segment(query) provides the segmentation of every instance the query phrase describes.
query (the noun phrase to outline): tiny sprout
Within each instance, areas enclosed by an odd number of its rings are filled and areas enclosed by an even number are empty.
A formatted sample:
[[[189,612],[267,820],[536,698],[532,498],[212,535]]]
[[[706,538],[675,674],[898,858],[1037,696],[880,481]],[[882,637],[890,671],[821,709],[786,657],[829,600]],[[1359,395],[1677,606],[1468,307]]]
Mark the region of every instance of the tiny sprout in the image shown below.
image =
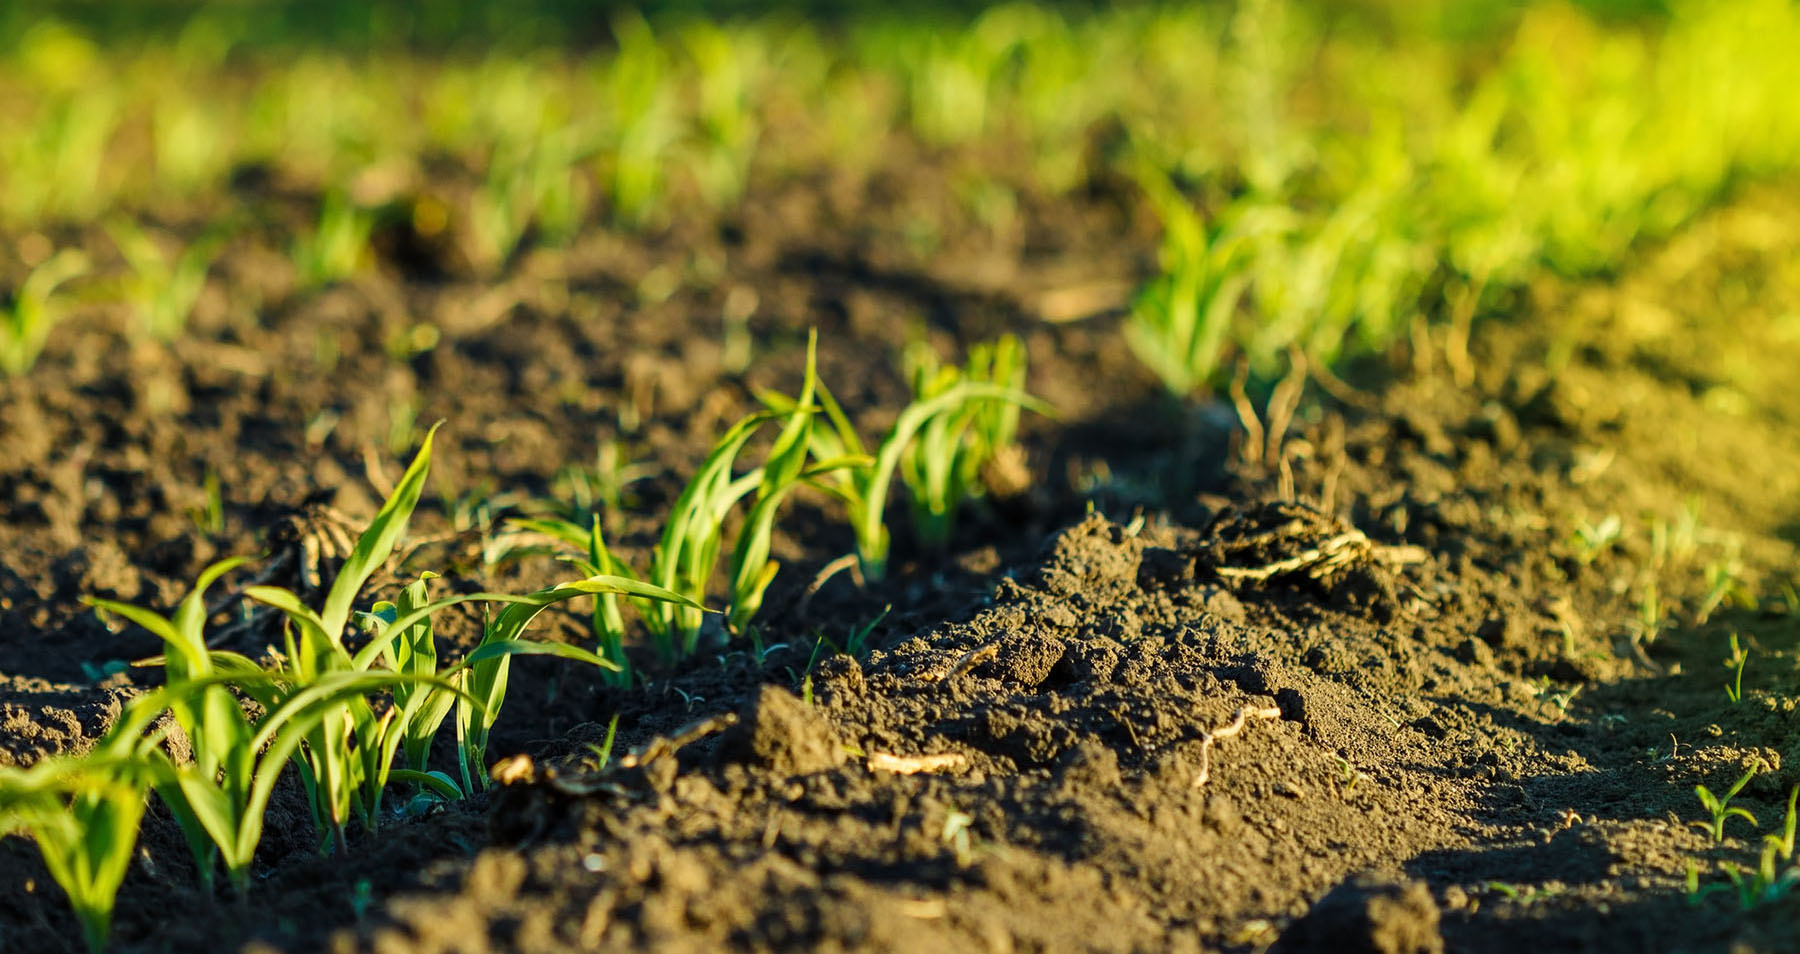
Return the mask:
[[[1747,810],[1740,807],[1730,807],[1729,803],[1748,783],[1757,773],[1761,766],[1757,763],[1752,765],[1722,796],[1716,796],[1704,785],[1695,785],[1695,791],[1702,804],[1713,815],[1710,821],[1689,823],[1710,835],[1715,844],[1723,843],[1725,822],[1732,816],[1742,817],[1754,826],[1758,825],[1756,818]]]

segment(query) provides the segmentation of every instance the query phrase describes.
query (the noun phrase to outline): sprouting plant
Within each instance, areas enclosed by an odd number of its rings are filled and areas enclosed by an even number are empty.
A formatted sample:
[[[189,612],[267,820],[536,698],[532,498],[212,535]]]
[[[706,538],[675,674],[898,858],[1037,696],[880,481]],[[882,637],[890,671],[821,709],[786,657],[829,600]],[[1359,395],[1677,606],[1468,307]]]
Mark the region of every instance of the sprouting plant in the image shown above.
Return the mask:
[[[1622,535],[1623,523],[1619,515],[1613,514],[1603,518],[1598,525],[1583,520],[1575,528],[1570,539],[1578,562],[1584,566],[1592,564],[1599,556],[1618,542]]]
[[[217,537],[224,532],[224,501],[217,470],[209,466],[203,479],[203,504],[191,509],[189,513],[195,526],[201,533]]]
[[[1721,863],[1721,868],[1738,897],[1741,911],[1750,911],[1763,904],[1779,900],[1800,883],[1800,868],[1790,867],[1783,871],[1777,863],[1777,846],[1765,843],[1756,868],[1752,869],[1728,861]]]
[[[1725,666],[1733,671],[1733,681],[1726,686],[1726,693],[1730,701],[1735,704],[1742,701],[1742,681],[1744,668],[1749,655],[1748,650],[1740,645],[1739,636],[1735,632],[1730,635],[1731,654],[1725,662]]]
[[[505,701],[511,658],[519,654],[548,655],[593,665],[604,671],[621,669],[620,663],[571,645],[524,640],[524,631],[544,608],[582,596],[608,597],[627,596],[642,605],[676,604],[697,612],[706,612],[700,603],[668,589],[622,576],[596,574],[588,578],[558,584],[519,598],[484,593],[477,597],[509,604],[484,625],[483,638],[476,648],[447,673],[458,693],[456,728],[462,778],[461,794],[470,793],[476,783],[486,787],[485,757],[489,737]],[[431,605],[440,606],[466,597],[455,597]]]
[[[875,628],[883,622],[892,610],[890,605],[884,607],[882,611],[867,622],[858,626],[853,626],[845,638],[842,652],[860,660],[868,648],[868,641]]]
[[[317,613],[290,590],[267,586],[247,587],[245,596],[280,610],[287,618],[284,650],[277,660],[276,683],[244,686],[244,690],[270,710],[335,674],[365,672],[385,647],[379,639],[353,657],[344,641],[361,586],[383,564],[399,542],[424,487],[435,425],[412,463],[342,565]],[[387,782],[389,766],[381,762],[382,737],[393,716],[378,716],[366,698],[347,700],[343,719],[326,720],[312,730],[296,752],[296,761],[322,834],[335,835],[338,847],[344,847],[344,826],[354,813],[372,830],[378,823],[381,794]],[[395,621],[396,635],[406,632],[412,621]]]
[[[615,741],[620,715],[616,712],[609,720],[607,731],[602,743],[597,746],[589,744],[588,748],[595,758],[593,771],[604,771],[610,763]]]
[[[117,892],[130,866],[152,774],[134,739],[116,733],[84,757],[49,757],[24,770],[0,766],[0,834],[21,830],[30,832],[53,879],[66,893],[80,923],[87,947],[95,953],[105,948]]]
[[[396,687],[395,704],[380,712],[365,696],[345,698],[341,716],[312,725],[294,755],[322,834],[344,847],[346,822],[354,816],[368,831],[378,828],[384,792],[390,780],[400,777],[451,798],[467,793],[480,771],[488,736],[504,700],[510,656],[520,653],[546,653],[611,667],[613,663],[571,646],[523,641],[523,631],[544,607],[582,595],[622,593],[651,604],[670,600],[700,610],[696,602],[664,589],[623,578],[597,575],[521,596],[485,593],[463,594],[425,603],[423,580],[403,593],[390,619],[382,607],[362,618],[375,637],[352,655],[344,640],[355,600],[363,584],[393,552],[422,493],[430,460],[435,426],[427,434],[416,457],[343,564],[317,613],[290,590],[267,586],[247,587],[245,596],[280,610],[287,619],[284,648],[270,679],[238,683],[244,691],[270,711],[321,686],[372,674],[369,689]],[[432,614],[471,599],[510,604],[487,624],[481,644],[454,667],[439,672],[434,649],[427,651]],[[459,788],[444,775],[416,769],[445,714],[442,692],[459,699],[457,722],[463,784]],[[392,765],[397,751],[410,744],[409,767],[397,771]],[[378,661],[388,661],[393,671],[376,671]]]
[[[1774,848],[1783,861],[1792,861],[1795,855],[1797,823],[1800,819],[1795,812],[1800,805],[1800,784],[1791,788],[1786,810],[1782,835],[1765,835],[1765,844]]]
[[[1019,452],[1014,442],[1023,405],[1019,401],[968,401],[929,418],[919,431],[915,442],[902,454],[900,472],[911,499],[914,532],[928,549],[941,549],[949,543],[958,511],[983,493],[985,469]],[[993,343],[972,347],[965,367],[943,366],[923,341],[907,351],[906,362],[916,401],[927,401],[965,382],[995,386],[1023,395],[1026,379],[1026,359],[1018,338],[1007,334]]]
[[[891,538],[884,516],[889,490],[905,456],[928,426],[940,419],[965,420],[965,430],[976,428],[975,411],[988,403],[1008,403],[1049,414],[1048,406],[1021,390],[988,380],[958,380],[931,396],[918,398],[903,410],[872,456],[829,389],[820,381],[815,393],[831,427],[812,428],[810,435],[813,457],[820,462],[808,471],[820,474],[817,483],[844,503],[856,543],[856,557],[866,578],[877,580],[884,576]],[[983,421],[987,441],[1010,437],[1017,418],[998,417]],[[953,451],[947,431],[943,439],[924,453],[940,455],[939,459],[920,462],[921,469],[945,472],[949,465],[940,457]],[[760,396],[765,405],[777,413],[791,413],[798,405],[794,398],[768,391]],[[818,473],[829,464],[834,465],[829,473]]]
[[[143,332],[153,339],[164,342],[172,341],[182,333],[205,284],[207,273],[217,254],[221,241],[219,236],[201,237],[174,254],[166,252],[150,234],[128,220],[121,219],[111,224],[107,230],[134,273],[126,284],[126,299],[137,313]]]
[[[164,641],[163,667],[166,686],[134,700],[107,738],[133,738],[166,709],[189,740],[193,758],[178,766],[154,746],[146,750],[156,789],[182,828],[204,883],[210,886],[215,864],[221,860],[233,885],[241,895],[248,887],[248,871],[262,833],[263,817],[284,763],[293,756],[303,738],[354,700],[392,680],[388,674],[345,672],[333,674],[269,707],[257,718],[248,716],[229,686],[272,699],[270,676],[243,656],[209,651],[204,636],[206,588],[244,561],[226,560],[208,567],[171,617],[113,601],[94,599],[91,604],[141,626]]]
[[[1783,831],[1780,835],[1765,835],[1756,868],[1751,868],[1728,861],[1719,864],[1728,884],[1701,885],[1699,864],[1691,859],[1687,864],[1686,895],[1690,904],[1696,905],[1714,893],[1729,890],[1736,894],[1741,910],[1748,911],[1764,904],[1779,900],[1800,884],[1800,867],[1793,866],[1796,824],[1796,803],[1800,798],[1800,785],[1790,791]]]
[[[1654,642],[1666,624],[1658,585],[1654,579],[1645,584],[1645,588],[1639,601],[1637,615],[1630,623],[1635,632],[1638,642],[1647,645]]]
[[[493,269],[512,256],[530,229],[542,239],[555,242],[566,240],[579,226],[587,204],[586,179],[576,173],[580,150],[574,130],[560,130],[497,143],[483,184],[470,199],[470,257],[482,268]]]
[[[1143,162],[1137,169],[1139,184],[1164,225],[1160,273],[1137,296],[1124,332],[1126,342],[1141,361],[1156,374],[1170,394],[1182,398],[1211,381],[1217,371],[1235,311],[1248,285],[1248,274],[1240,259],[1241,242],[1225,234],[1211,233],[1199,211],[1162,170]]]
[[[1736,556],[1717,561],[1710,562],[1705,569],[1708,583],[1707,592],[1695,614],[1695,624],[1702,625],[1722,606],[1728,604],[1754,610],[1757,604],[1755,597],[1741,578],[1742,568]]]
[[[610,122],[598,171],[607,191],[613,217],[627,226],[644,226],[657,212],[666,189],[668,148],[681,134],[681,119],[675,107],[675,89],[670,72],[668,51],[661,46],[648,22],[638,13],[626,13],[614,18],[613,30],[618,42],[617,52],[601,80],[602,89],[610,99]]]
[[[312,288],[349,278],[361,269],[369,253],[370,236],[374,223],[373,214],[357,206],[345,193],[333,190],[322,201],[318,223],[312,233],[295,239],[291,255],[303,287]]]
[[[779,563],[770,557],[775,518],[779,508],[791,492],[804,484],[866,463],[860,455],[839,456],[807,466],[816,411],[814,396],[818,384],[816,373],[816,332],[809,337],[807,364],[801,394],[793,409],[785,415],[785,421],[760,470],[754,500],[734,546],[731,562],[730,607],[726,620],[733,633],[744,634],[763,602],[764,595],[779,569]]]
[[[432,678],[438,676],[438,654],[431,616],[418,611],[429,606],[428,583],[436,574],[428,573],[404,587],[395,602],[377,602],[363,619],[387,666],[396,673]],[[408,778],[421,784],[429,784],[428,780],[417,777],[430,775],[427,760],[433,739],[458,697],[444,686],[422,681],[406,681],[393,687],[393,704],[397,714],[388,737],[396,739]],[[403,629],[394,625],[403,617],[417,621]]]
[[[1729,801],[1738,794],[1758,772],[1760,765],[1753,765],[1721,796],[1716,796],[1704,785],[1696,785],[1695,791],[1702,804],[1713,816],[1709,822],[1696,822],[1690,823],[1709,834],[1715,844],[1723,843],[1725,822],[1732,816],[1742,817],[1754,826],[1758,824],[1753,814],[1743,808],[1729,806]]]
[[[724,547],[725,517],[742,499],[755,496],[733,546],[728,567],[730,583],[727,623],[733,633],[744,635],[780,565],[770,557],[775,515],[789,494],[798,487],[865,462],[854,454],[807,464],[817,409],[811,398],[816,387],[816,337],[809,344],[803,399],[781,410],[749,415],[726,430],[674,504],[644,579],[684,598],[681,602],[635,599],[640,615],[666,659],[682,658],[697,647],[703,615],[700,605]],[[585,533],[554,521],[538,521],[534,525],[586,548],[585,570],[635,578],[631,570],[609,552],[596,518]],[[605,655],[612,659],[623,639],[623,619],[616,600],[602,600],[593,619]],[[783,422],[763,464],[740,475],[733,474],[738,456],[764,425]]]
[[[85,273],[89,268],[86,256],[77,249],[64,249],[34,268],[16,291],[0,307],[0,370],[11,376],[22,375],[35,364],[47,341],[51,330],[63,315],[62,303],[53,298],[56,290],[66,282]]]
[[[632,484],[652,476],[655,472],[649,465],[632,462],[629,450],[617,441],[605,441],[597,448],[592,467],[569,465],[558,471],[553,485],[560,497],[565,497],[570,502],[566,514],[570,522],[577,527],[586,526],[590,518],[607,510],[617,511],[627,504],[627,490]]]

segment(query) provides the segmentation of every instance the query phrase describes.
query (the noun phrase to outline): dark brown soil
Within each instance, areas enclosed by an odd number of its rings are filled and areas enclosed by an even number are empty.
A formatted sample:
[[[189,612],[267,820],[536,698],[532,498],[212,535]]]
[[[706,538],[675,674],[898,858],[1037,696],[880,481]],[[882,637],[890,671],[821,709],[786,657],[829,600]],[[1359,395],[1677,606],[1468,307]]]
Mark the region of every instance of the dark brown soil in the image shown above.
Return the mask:
[[[859,190],[802,182],[772,187],[729,222],[632,240],[607,233],[526,256],[499,282],[411,271],[398,257],[358,283],[301,295],[277,254],[245,239],[221,267],[192,337],[167,350],[117,345],[120,317],[99,311],[66,325],[33,375],[0,386],[0,760],[79,750],[103,730],[142,675],[115,664],[155,651],[146,634],[108,627],[79,602],[92,594],[168,608],[209,559],[272,547],[317,493],[358,518],[375,509],[365,456],[387,468],[433,419],[449,420],[415,535],[444,538],[402,569],[448,569],[454,585],[525,589],[559,572],[544,558],[486,568],[479,557],[487,517],[570,492],[567,473],[616,440],[644,467],[608,528],[634,555],[721,423],[749,409],[756,386],[793,386],[809,326],[820,329],[822,374],[872,429],[905,402],[897,350],[920,333],[943,351],[1011,329],[1028,341],[1032,384],[1061,414],[1028,429],[1033,489],[965,520],[952,559],[902,549],[890,582],[863,591],[839,576],[803,608],[799,588],[850,542],[824,501],[802,501],[785,525],[763,652],[721,645],[629,692],[599,689],[566,665],[521,665],[495,747],[512,780],[481,800],[392,825],[322,858],[298,800],[281,802],[248,900],[199,895],[178,836],[153,812],[116,921],[117,948],[148,951],[1242,951],[1791,950],[1798,920],[1792,897],[1744,914],[1728,891],[1689,903],[1687,867],[1720,884],[1719,861],[1753,862],[1758,838],[1739,820],[1719,847],[1699,832],[1695,783],[1720,790],[1760,762],[1740,801],[1772,832],[1800,761],[1795,610],[1780,594],[1800,566],[1800,407],[1792,398],[1800,335],[1794,189],[1750,195],[1606,284],[1543,284],[1480,329],[1472,368],[1447,367],[1432,336],[1307,396],[1295,423],[1256,448],[1228,406],[1161,403],[1116,334],[1121,293],[1152,259],[1154,234],[1109,194],[1024,202],[1014,233],[984,230],[943,193],[928,155]],[[0,841],[0,950],[72,951],[80,936],[27,841]],[[755,301],[749,370],[722,344],[720,312]],[[889,608],[864,659],[812,651]],[[1726,698],[1729,633],[1751,648],[1740,702]],[[600,769],[594,749],[616,713],[622,756]],[[933,248],[904,236],[921,209],[938,224]],[[1735,566],[1734,593],[1700,618],[1721,571]],[[205,517],[209,473],[221,490],[223,526]],[[417,321],[442,329],[430,348],[409,345]],[[1638,618],[1650,582],[1659,625]],[[548,630],[580,638],[571,613]]]

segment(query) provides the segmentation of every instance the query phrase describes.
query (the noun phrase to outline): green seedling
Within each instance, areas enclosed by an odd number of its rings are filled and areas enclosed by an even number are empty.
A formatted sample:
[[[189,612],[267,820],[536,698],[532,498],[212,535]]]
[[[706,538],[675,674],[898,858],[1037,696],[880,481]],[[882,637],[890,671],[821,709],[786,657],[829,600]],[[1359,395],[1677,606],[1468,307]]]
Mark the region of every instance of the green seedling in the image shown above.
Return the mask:
[[[636,12],[616,16],[612,27],[618,43],[617,52],[601,79],[601,87],[612,102],[604,148],[598,153],[597,172],[606,187],[614,220],[631,227],[645,226],[659,213],[667,187],[667,152],[680,137],[683,123],[677,108],[675,85],[670,74],[669,52],[660,44],[648,22]]]
[[[601,745],[596,746],[589,743],[588,748],[595,758],[593,771],[604,771],[610,764],[616,738],[616,734],[620,717],[616,712],[609,721],[606,734]]]
[[[142,332],[156,341],[171,342],[183,332],[204,287],[208,271],[217,255],[222,239],[216,236],[202,237],[173,254],[167,252],[146,232],[128,220],[118,220],[107,230],[134,273],[125,285],[126,299],[137,314]]]
[[[1123,334],[1136,356],[1159,378],[1172,396],[1184,397],[1215,379],[1234,316],[1249,280],[1240,257],[1241,242],[1229,235],[1210,230],[1199,212],[1162,171],[1145,164],[1138,169],[1138,182],[1164,225],[1160,273],[1137,296]]]
[[[1636,632],[1638,642],[1645,645],[1653,644],[1666,625],[1658,584],[1652,580],[1645,585],[1643,594],[1640,599],[1636,616],[1630,623]]]
[[[869,648],[869,639],[875,628],[881,624],[891,612],[892,606],[885,606],[880,613],[862,625],[853,627],[846,636],[843,646],[843,653],[860,660]]]
[[[77,249],[64,249],[34,268],[21,285],[0,307],[0,370],[11,376],[22,375],[34,366],[47,342],[50,332],[64,314],[63,303],[56,299],[55,293],[61,285],[86,273],[89,267],[87,257]]]
[[[381,711],[362,695],[343,700],[342,717],[326,720],[309,730],[294,755],[322,834],[344,848],[346,823],[354,816],[367,830],[377,829],[387,784],[398,777],[452,798],[468,793],[505,694],[508,659],[517,653],[546,653],[611,667],[612,663],[570,646],[523,642],[523,630],[544,607],[579,596],[620,593],[648,602],[693,602],[661,588],[626,579],[602,576],[560,585],[525,596],[484,593],[462,594],[426,603],[423,579],[402,593],[402,602],[362,617],[375,638],[353,655],[344,642],[353,604],[363,584],[393,552],[422,493],[430,461],[435,425],[402,478],[343,564],[317,613],[290,590],[265,586],[247,587],[245,596],[280,610],[288,620],[283,651],[270,681],[238,684],[240,688],[270,711],[325,684],[373,672],[381,660],[394,668],[370,684],[371,689],[393,689],[395,702]],[[438,672],[435,649],[428,650],[432,614],[472,599],[510,604],[487,626],[482,643],[455,667]],[[463,785],[458,789],[449,777],[417,768],[445,716],[445,693],[460,699],[457,724],[462,753]],[[395,771],[393,764],[397,752],[408,747],[409,767]]]
[[[1734,705],[1742,701],[1742,683],[1743,673],[1749,654],[1748,650],[1740,645],[1739,636],[1735,632],[1730,635],[1731,654],[1725,662],[1725,666],[1733,671],[1733,681],[1726,686],[1726,695]]]
[[[481,643],[448,673],[458,691],[457,732],[463,793],[469,793],[476,784],[486,787],[485,757],[489,736],[505,701],[511,657],[522,654],[547,655],[593,665],[604,671],[617,671],[621,666],[612,660],[567,644],[524,640],[524,631],[544,608],[578,597],[628,597],[640,605],[674,604],[696,612],[707,612],[699,602],[662,587],[621,576],[597,574],[589,578],[559,584],[522,597],[507,597],[488,594],[480,597],[509,604],[485,625]]]
[[[728,626],[734,634],[744,635],[780,565],[769,556],[775,518],[779,508],[794,489],[866,463],[860,454],[845,454],[808,464],[808,452],[813,446],[816,389],[816,336],[809,342],[807,367],[801,402],[792,402],[782,410],[750,414],[725,431],[674,504],[645,578],[657,587],[682,596],[683,601],[637,600],[637,607],[659,649],[667,659],[682,658],[696,651],[703,619],[701,604],[723,548],[726,515],[743,499],[755,495],[731,553]],[[586,534],[586,570],[634,577],[632,572],[606,548],[597,519]],[[783,423],[763,464],[741,475],[733,475],[737,458],[764,424]],[[596,608],[595,623],[603,648],[621,645],[623,621],[616,602]],[[564,540],[573,538],[568,527],[560,528]]]
[[[166,687],[161,693],[134,700],[133,707],[156,711],[166,708],[191,742],[192,763],[162,774],[159,789],[181,825],[203,881],[209,886],[221,853],[230,879],[241,892],[247,885],[248,867],[260,836],[260,826],[267,795],[262,780],[271,788],[287,754],[270,761],[251,742],[259,731],[227,686],[215,678],[221,673],[204,637],[206,588],[245,561],[229,559],[207,567],[171,617],[115,601],[92,599],[91,604],[143,627],[164,641],[166,652],[159,660],[163,666]],[[226,661],[240,675],[261,674],[254,664]]]
[[[738,534],[730,562],[731,594],[727,623],[734,634],[745,634],[780,566],[770,555],[775,519],[779,508],[796,488],[867,463],[861,455],[844,455],[808,465],[817,408],[813,400],[816,390],[816,332],[809,336],[806,371],[801,396],[788,414],[760,470],[753,503]]]
[[[1616,544],[1622,536],[1623,522],[1617,514],[1606,516],[1598,525],[1583,521],[1578,524],[1570,538],[1577,560],[1583,566],[1591,565],[1597,558]]]
[[[787,402],[781,409],[750,414],[726,431],[675,502],[644,578],[657,593],[679,594],[680,600],[608,593],[597,599],[592,620],[601,656],[614,664],[613,685],[629,686],[630,673],[623,649],[625,626],[619,595],[630,597],[665,659],[679,659],[696,651],[704,617],[702,603],[724,547],[726,517],[745,497],[752,500],[728,559],[729,597],[726,625],[735,636],[752,635],[752,622],[780,565],[770,554],[776,515],[792,491],[867,464],[866,458],[851,453],[809,462],[815,443],[816,335],[809,343],[806,374],[799,402]],[[521,529],[546,534],[584,552],[575,562],[588,574],[638,579],[638,575],[608,549],[597,514],[585,528],[561,519],[514,521]],[[734,476],[736,460],[761,427],[778,422],[782,425],[761,466]]]
[[[1764,904],[1780,900],[1800,882],[1800,868],[1781,869],[1776,860],[1777,851],[1774,845],[1765,845],[1756,868],[1750,869],[1731,862],[1721,862],[1721,868],[1738,897],[1740,909],[1747,912]]]
[[[316,288],[350,278],[360,271],[369,257],[370,237],[374,223],[374,215],[358,206],[342,192],[332,190],[323,200],[317,225],[311,233],[295,240],[291,254],[302,288]]]
[[[1800,868],[1793,867],[1796,824],[1796,804],[1800,797],[1800,785],[1790,791],[1783,831],[1780,835],[1765,835],[1757,866],[1750,868],[1731,862],[1721,862],[1720,867],[1729,884],[1701,885],[1699,864],[1691,860],[1687,863],[1686,894],[1690,905],[1696,905],[1712,894],[1728,890],[1736,895],[1741,910],[1748,911],[1783,898],[1800,882]]]
[[[127,872],[133,854],[152,772],[135,739],[113,732],[90,754],[80,758],[61,756],[42,760],[27,770],[0,766],[0,834],[23,830],[32,836],[53,879],[65,892],[78,919],[88,950],[98,952],[106,946],[117,892]]]
[[[243,687],[257,701],[270,710],[331,675],[366,671],[387,646],[378,640],[353,658],[345,643],[354,603],[364,583],[385,562],[398,543],[423,490],[430,458],[435,425],[409,468],[342,565],[318,612],[307,606],[296,593],[279,587],[255,586],[245,589],[246,597],[277,609],[287,617],[284,651],[278,659],[275,684]],[[344,718],[325,721],[308,734],[295,756],[321,833],[334,836],[340,850],[345,846],[344,827],[354,813],[371,830],[378,824],[380,798],[388,778],[388,766],[381,761],[382,739],[394,716],[378,716],[366,698],[347,701]],[[411,628],[396,620],[396,637]]]
[[[816,472],[830,464],[832,469],[815,483],[843,501],[856,542],[856,558],[866,579],[878,580],[884,577],[891,539],[884,515],[890,488],[906,454],[925,429],[940,417],[966,419],[973,428],[972,409],[990,402],[1013,404],[1048,415],[1050,407],[1023,391],[989,381],[958,380],[932,396],[916,400],[903,411],[871,457],[860,436],[828,388],[820,381],[815,391],[831,427],[812,428],[810,437]],[[794,399],[772,391],[759,395],[765,406],[778,413],[791,413],[799,405]],[[1003,417],[987,420],[989,439],[1009,434]],[[920,463],[922,468],[947,472],[947,465],[940,461]],[[950,452],[947,438],[927,453],[943,454]]]
[[[1753,814],[1740,807],[1731,807],[1729,803],[1748,783],[1757,774],[1759,766],[1754,765],[1721,796],[1715,796],[1705,785],[1696,785],[1695,791],[1703,806],[1712,816],[1710,821],[1689,823],[1710,835],[1715,844],[1723,843],[1724,827],[1727,820],[1734,816],[1743,818],[1754,826],[1758,824]]]
[[[1758,603],[1741,578],[1741,568],[1736,557],[1709,563],[1706,568],[1708,590],[1695,614],[1695,625],[1704,625],[1719,608],[1728,604],[1754,610]]]
[[[1796,846],[1796,831],[1798,818],[1796,813],[1797,805],[1800,801],[1800,784],[1791,789],[1787,804],[1782,835],[1765,835],[1765,846],[1775,849],[1782,861],[1793,862]]]
[[[984,492],[986,469],[1004,456],[1018,453],[1015,441],[1023,403],[1010,401],[969,400],[928,418],[901,457],[900,475],[910,497],[914,531],[923,547],[940,551],[949,545],[958,512]],[[1026,364],[1023,348],[1015,337],[1007,334],[992,344],[973,347],[965,368],[940,366],[936,356],[922,343],[908,351],[909,376],[917,403],[930,400],[966,382],[1024,393]]]
[[[506,659],[520,652],[548,653],[611,665],[573,647],[523,643],[523,629],[543,607],[577,596],[618,592],[649,599],[675,596],[629,580],[604,578],[576,581],[523,597],[475,592],[428,602],[424,578],[405,588],[399,600],[357,617],[373,638],[353,654],[345,644],[354,602],[363,584],[393,551],[422,492],[429,464],[435,426],[391,495],[342,566],[319,611],[309,608],[293,591],[267,586],[248,587],[245,596],[280,610],[288,619],[283,652],[267,674],[239,655],[213,652],[206,659],[229,674],[231,683],[271,713],[295,712],[286,750],[297,765],[323,839],[345,848],[345,825],[354,817],[368,831],[379,827],[385,790],[391,781],[405,781],[450,799],[467,794],[505,693]],[[430,618],[451,605],[472,600],[511,603],[489,627],[481,646],[455,666],[439,671]],[[452,706],[457,704],[462,783],[423,764],[432,741]],[[328,698],[330,718],[300,719],[300,713]],[[391,694],[390,703],[376,706],[372,695]],[[406,767],[395,768],[395,758],[404,752]],[[198,621],[193,619],[183,632],[197,633]]]
[[[395,602],[377,602],[363,619],[373,645],[379,645],[383,661],[393,672],[430,679],[438,676],[438,656],[431,615],[418,612],[431,604],[427,595],[428,581],[437,575],[428,572],[404,588]],[[433,740],[458,697],[442,686],[423,681],[398,684],[393,689],[393,705],[398,712],[389,735],[398,739],[399,749],[408,773],[429,775],[427,760]],[[403,617],[418,619],[403,630],[393,625]]]
[[[541,241],[560,244],[575,234],[588,207],[586,180],[577,174],[580,148],[574,130],[535,134],[525,141],[503,141],[496,146],[484,183],[470,199],[470,258],[483,269],[495,269],[512,257],[529,231]]]

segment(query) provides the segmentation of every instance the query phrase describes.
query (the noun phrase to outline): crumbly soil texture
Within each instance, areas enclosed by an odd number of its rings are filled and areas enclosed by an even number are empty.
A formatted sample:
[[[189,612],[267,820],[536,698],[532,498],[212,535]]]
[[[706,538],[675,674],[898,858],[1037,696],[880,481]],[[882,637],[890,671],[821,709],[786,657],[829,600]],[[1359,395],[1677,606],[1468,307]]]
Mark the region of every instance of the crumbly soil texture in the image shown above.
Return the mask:
[[[366,519],[425,425],[448,420],[406,556],[373,581],[367,600],[430,568],[447,588],[525,590],[568,572],[546,556],[490,563],[493,536],[542,499],[598,506],[627,557],[644,557],[663,513],[721,425],[754,407],[756,388],[797,386],[808,328],[820,331],[820,373],[872,434],[907,400],[898,351],[918,339],[944,354],[1008,330],[1027,343],[1033,388],[1059,410],[1027,425],[1023,480],[963,516],[950,553],[922,552],[900,536],[888,580],[809,582],[851,543],[829,500],[797,499],[775,545],[783,566],[754,645],[715,638],[679,667],[643,657],[641,686],[605,690],[570,663],[521,659],[494,746],[496,785],[463,804],[417,801],[338,855],[322,855],[296,784],[279,796],[248,898],[204,895],[168,816],[153,807],[115,916],[118,951],[629,951],[1782,951],[1800,934],[1800,895],[1743,901],[1726,872],[1754,864],[1800,775],[1794,575],[1800,530],[1800,292],[1794,188],[1748,193],[1605,280],[1542,280],[1479,321],[1467,361],[1430,325],[1392,355],[1227,402],[1176,404],[1160,397],[1119,336],[1124,295],[1154,261],[1155,228],[1107,189],[1042,201],[1021,189],[1019,220],[1002,231],[962,214],[925,155],[909,171],[850,187],[801,181],[759,191],[724,222],[521,253],[500,280],[467,274],[392,234],[366,276],[316,293],[297,290],[274,241],[238,240],[215,270],[190,335],[169,348],[121,344],[125,317],[97,307],[62,326],[33,374],[0,386],[0,761],[21,764],[90,745],[154,671],[124,665],[158,650],[153,638],[85,608],[86,595],[170,608],[207,561],[258,553],[276,581],[305,587],[317,523]],[[76,951],[80,933],[28,840],[0,840],[0,950]],[[1694,787],[1721,793],[1754,768],[1718,843]],[[275,635],[229,608],[215,621],[234,648],[255,653]],[[545,638],[584,639],[580,608],[547,616]],[[479,620],[450,613],[440,635],[467,646]]]

